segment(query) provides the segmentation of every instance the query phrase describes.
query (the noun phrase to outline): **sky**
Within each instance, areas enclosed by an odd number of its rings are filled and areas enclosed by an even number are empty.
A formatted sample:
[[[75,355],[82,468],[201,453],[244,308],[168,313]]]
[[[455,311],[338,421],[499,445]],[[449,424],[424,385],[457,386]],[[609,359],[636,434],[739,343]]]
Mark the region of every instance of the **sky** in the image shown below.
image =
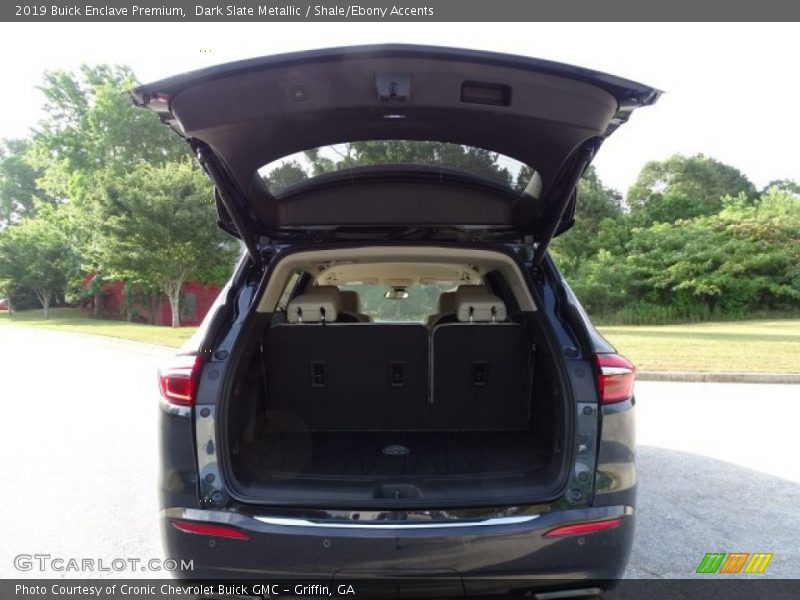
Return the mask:
[[[625,192],[647,160],[662,160],[675,153],[702,153],[739,168],[760,188],[773,179],[789,178],[800,181],[800,78],[796,67],[800,51],[800,24],[775,24],[431,23],[157,23],[1,23],[0,28],[1,84],[0,103],[0,138],[24,137],[41,116],[42,95],[36,88],[45,70],[77,68],[81,63],[129,64],[143,82],[214,64],[275,53],[325,47],[375,43],[414,43],[508,52],[578,65],[633,79],[666,91],[657,104],[640,110],[605,143],[594,162],[604,183]]]

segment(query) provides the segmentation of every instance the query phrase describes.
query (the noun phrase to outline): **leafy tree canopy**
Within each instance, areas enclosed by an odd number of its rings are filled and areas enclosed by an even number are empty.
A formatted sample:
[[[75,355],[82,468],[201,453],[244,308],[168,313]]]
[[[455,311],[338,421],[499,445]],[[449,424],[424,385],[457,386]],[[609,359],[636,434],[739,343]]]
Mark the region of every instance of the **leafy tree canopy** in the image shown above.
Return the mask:
[[[775,189],[796,196],[800,196],[800,183],[797,182],[791,179],[780,179],[771,181],[762,189],[762,194],[766,194],[770,192],[770,190]]]
[[[594,168],[590,166],[578,183],[575,223],[571,230],[557,238],[552,245],[552,252],[559,257],[561,266],[568,275],[574,271],[582,260],[595,255],[601,250],[618,249],[621,243],[619,236],[624,234],[625,228],[622,222],[623,215],[621,194],[615,190],[604,185],[599,178]]]
[[[161,164],[187,156],[187,150],[183,142],[159,122],[158,118],[152,112],[135,108],[125,93],[138,83],[129,67],[103,65],[95,67],[83,65],[78,72],[56,71],[46,72],[40,89],[45,97],[43,108],[44,118],[34,130],[28,161],[35,167],[45,171],[38,184],[53,195],[62,198],[73,197],[81,192],[91,174],[110,167],[125,172],[141,160],[152,164]]]
[[[42,169],[35,168],[25,159],[31,145],[28,140],[3,140],[0,144],[0,226],[19,222],[25,215],[33,215],[38,206],[44,204],[52,205],[55,201],[39,187],[36,182],[43,174]]]
[[[109,275],[118,279],[138,281],[147,286],[156,287],[166,294],[172,307],[172,326],[179,326],[179,303],[181,286],[190,279],[206,283],[223,281],[230,273],[238,248],[231,238],[218,229],[211,185],[205,175],[188,160],[159,166],[139,162],[129,173],[119,175],[110,171],[102,178],[102,186],[97,198],[100,248],[102,253],[100,260]]]
[[[737,196],[742,192],[750,201],[757,196],[755,186],[738,169],[698,153],[692,156],[675,155],[664,161],[649,162],[644,166],[635,182],[628,191],[626,199],[634,223],[645,226],[657,222],[672,223],[679,219],[715,214],[721,209],[723,196]]]
[[[443,142],[398,140],[374,140],[333,145],[323,149],[316,149],[304,152],[304,161],[290,160],[269,171],[265,177],[266,185],[274,190],[282,189],[285,183],[296,183],[306,178],[338,170],[370,165],[393,164],[411,164],[431,166],[442,166],[460,170],[511,186],[513,181],[512,171],[501,163],[501,158],[497,153],[473,147]]]
[[[0,231],[0,283],[7,289],[29,288],[34,290],[44,312],[44,319],[48,318],[50,305],[56,295],[63,290],[70,275],[75,266],[75,257],[65,238],[58,212],[50,208],[42,210],[37,216],[24,219],[20,224],[7,226]]]

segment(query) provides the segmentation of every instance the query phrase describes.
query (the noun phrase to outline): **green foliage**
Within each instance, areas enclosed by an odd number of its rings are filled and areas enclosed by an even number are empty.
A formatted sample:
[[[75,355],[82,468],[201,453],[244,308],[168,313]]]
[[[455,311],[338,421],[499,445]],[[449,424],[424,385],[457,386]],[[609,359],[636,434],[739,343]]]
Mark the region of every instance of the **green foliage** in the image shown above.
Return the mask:
[[[578,296],[582,298],[589,312],[611,321],[635,324],[654,322],[694,321],[720,318],[743,317],[758,312],[792,312],[800,305],[800,199],[775,187],[754,202],[742,193],[721,199],[722,209],[716,214],[632,229],[629,237],[615,254],[602,249],[578,269],[571,280]]]
[[[140,161],[161,164],[187,157],[187,149],[180,139],[163,126],[154,114],[134,107],[125,93],[138,83],[129,67],[103,65],[94,67],[83,65],[77,73],[62,71],[46,72],[40,89],[45,97],[44,110],[45,117],[35,129],[28,159],[33,166],[44,170],[44,175],[38,182],[39,186],[55,197],[74,199],[85,188],[92,185],[91,178],[94,173],[110,168],[122,173]]]
[[[762,194],[765,194],[774,188],[780,191],[782,191],[800,198],[800,183],[790,179],[780,179],[778,180],[774,180],[769,182],[762,191]]]
[[[715,214],[722,208],[721,199],[725,196],[736,196],[743,193],[750,201],[756,197],[755,187],[738,169],[699,154],[691,157],[675,155],[662,162],[654,161],[646,164],[629,190],[626,199],[634,225],[645,226],[658,222],[673,223],[677,220]]]
[[[552,252],[562,260],[558,261],[566,275],[576,273],[583,261],[603,251],[614,252],[619,250],[628,234],[627,227],[623,220],[622,199],[618,192],[603,185],[597,176],[594,168],[590,167],[579,182],[577,193],[577,203],[575,224],[568,234],[563,235],[552,242]]]
[[[370,165],[395,164],[410,164],[430,166],[442,166],[464,171],[511,187],[513,177],[509,169],[501,165],[497,153],[469,146],[442,142],[398,140],[375,140],[339,144],[327,147],[325,155],[318,148],[304,152],[305,165],[295,160],[288,161],[270,171],[265,178],[267,186],[276,191],[306,178],[344,169]]]
[[[55,202],[36,184],[36,180],[42,176],[42,170],[34,168],[26,159],[31,143],[27,140],[4,140],[0,145],[0,226],[13,223],[18,223],[23,217],[35,214],[36,208],[42,204],[51,205]]]
[[[498,154],[483,149],[451,143],[392,140],[393,141],[370,141],[349,143],[349,155],[341,161],[342,168],[364,164],[415,164],[433,166],[440,165],[460,170],[508,185],[512,183],[512,174],[498,163]]]
[[[228,276],[238,249],[231,239],[218,229],[211,185],[205,175],[187,160],[162,166],[140,163],[125,175],[107,174],[101,180],[97,195],[98,231],[101,262],[107,275],[148,288],[157,288],[167,295],[173,310],[173,326],[179,326],[180,287],[190,278],[205,283],[220,283]]]
[[[228,275],[235,245],[216,229],[211,187],[206,178],[190,164],[187,146],[163,125],[153,113],[135,108],[124,92],[137,84],[130,68],[113,66],[83,67],[76,73],[58,71],[45,73],[41,90],[45,98],[44,117],[29,141],[10,143],[0,162],[0,222],[19,220],[42,204],[54,204],[61,246],[71,249],[69,268],[58,270],[66,275],[58,282],[49,277],[47,284],[53,295],[84,296],[83,281],[86,274],[94,274],[92,294],[96,294],[102,281],[121,277],[125,282],[125,313],[132,318],[135,305],[152,306],[154,289],[167,294],[173,307],[173,325],[179,322],[180,286],[189,278],[218,282]],[[42,287],[28,278],[23,286]],[[34,277],[43,280],[43,271]],[[35,271],[26,268],[31,277]]]
[[[285,163],[269,171],[264,179],[269,189],[275,191],[283,189],[307,179],[308,175],[300,163],[293,160]]]
[[[134,107],[125,92],[137,83],[129,67],[103,65],[95,67],[83,65],[77,73],[62,71],[46,72],[40,88],[45,98],[44,117],[34,132],[26,160],[42,173],[36,184],[49,194],[62,200],[68,238],[80,254],[84,273],[102,273],[105,267],[102,262],[102,249],[97,225],[103,218],[98,213],[97,194],[103,180],[123,176],[143,161],[155,165],[162,165],[185,159],[188,155],[185,144],[160,123],[155,114]],[[72,288],[79,287],[79,282],[72,281]]]
[[[56,296],[63,291],[71,271],[75,265],[74,255],[66,243],[61,224],[55,211],[51,210],[42,210],[39,215],[25,219],[20,224],[8,226],[0,231],[0,287],[12,290],[20,287],[33,289],[44,311],[44,318],[47,319],[50,306]]]

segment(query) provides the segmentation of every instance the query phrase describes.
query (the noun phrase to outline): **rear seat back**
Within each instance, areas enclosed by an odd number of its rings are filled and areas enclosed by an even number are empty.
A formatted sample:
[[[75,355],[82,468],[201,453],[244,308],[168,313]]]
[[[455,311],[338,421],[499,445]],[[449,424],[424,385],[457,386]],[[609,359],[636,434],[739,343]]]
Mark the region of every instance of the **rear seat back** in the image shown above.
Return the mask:
[[[267,399],[272,427],[284,430],[443,430],[526,429],[531,390],[532,348],[530,336],[522,325],[506,322],[505,304],[482,286],[464,286],[456,292],[454,310],[459,322],[437,325],[431,332],[422,324],[335,323],[343,309],[339,291],[335,286],[318,286],[292,300],[287,308],[287,322],[269,327],[264,342]]]
[[[428,408],[428,372],[429,356],[428,329],[422,325],[354,323],[334,323],[330,317],[342,308],[335,286],[317,286],[309,293],[303,294],[290,302],[287,311],[288,324],[275,325],[268,330],[265,339],[265,354],[268,403],[275,426],[284,429],[349,430],[414,429],[424,422]]]
[[[430,328],[434,327],[442,318],[453,313],[454,313],[455,299],[456,292],[444,292],[440,294],[437,304],[437,313],[430,315],[427,320],[427,326]]]
[[[432,409],[430,426],[435,429],[522,429],[528,426],[532,373],[532,341],[526,329],[520,324],[506,322],[506,308],[504,303],[482,286],[460,286],[456,293],[455,312],[459,322],[437,325],[432,332]]]
[[[371,317],[361,312],[361,303],[359,294],[355,291],[351,290],[340,290],[340,295],[342,302],[342,309],[343,313],[352,316],[354,321],[359,322],[371,322]]]
[[[336,321],[342,309],[342,300],[340,290],[335,286],[313,286],[302,294],[291,300],[287,307],[287,322],[292,323],[327,323]]]

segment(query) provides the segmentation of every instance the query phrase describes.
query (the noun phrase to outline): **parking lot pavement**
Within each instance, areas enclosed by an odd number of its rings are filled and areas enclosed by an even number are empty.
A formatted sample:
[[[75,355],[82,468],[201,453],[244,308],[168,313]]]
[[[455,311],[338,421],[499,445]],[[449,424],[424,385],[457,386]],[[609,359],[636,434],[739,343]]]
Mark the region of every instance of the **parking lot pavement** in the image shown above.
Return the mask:
[[[691,578],[706,552],[772,552],[774,556],[763,577],[800,578],[800,529],[797,524],[800,505],[800,462],[793,451],[797,442],[797,425],[800,420],[800,385],[640,382],[636,384],[639,492],[637,506],[637,531],[627,577]]]
[[[155,370],[159,357],[168,354],[170,350],[94,336],[4,326],[0,328],[0,354],[3,366],[0,387],[4,416],[0,421],[0,455],[3,461],[3,510],[0,516],[0,577],[43,576],[39,572],[20,573],[14,568],[13,557],[19,554],[49,554],[55,557],[104,559],[161,557],[156,518],[157,432],[157,386]],[[103,573],[50,573],[50,577],[104,576]],[[142,576],[146,573],[124,572],[118,576]]]
[[[156,516],[157,416],[155,365],[171,350],[93,336],[0,326],[0,395],[5,415],[0,421],[0,451],[3,458],[4,509],[0,515],[0,577],[43,576],[37,572],[21,573],[14,568],[14,556],[22,553],[97,559],[161,557]],[[800,546],[797,542],[797,500],[800,496],[800,462],[791,451],[800,414],[800,386],[776,385],[645,382],[637,383],[637,399],[640,477],[636,539],[628,577],[690,577],[706,552],[774,552],[765,576],[800,577]],[[105,573],[47,573],[51,577],[105,577]],[[163,574],[124,571],[116,576],[163,576]]]

